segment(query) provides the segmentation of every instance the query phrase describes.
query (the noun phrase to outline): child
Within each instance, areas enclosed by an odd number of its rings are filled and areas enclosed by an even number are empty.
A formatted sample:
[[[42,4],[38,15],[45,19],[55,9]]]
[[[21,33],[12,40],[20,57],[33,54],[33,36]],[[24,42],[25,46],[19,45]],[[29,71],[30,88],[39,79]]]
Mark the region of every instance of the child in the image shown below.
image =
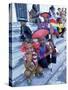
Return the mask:
[[[25,62],[25,66],[26,70],[25,70],[24,74],[26,77],[28,84],[31,84],[31,77],[33,74],[38,75],[42,75],[42,69],[39,65],[38,67],[37,58],[37,54],[32,46],[32,45],[29,41],[27,45],[27,50],[26,50],[24,58]]]
[[[63,24],[61,20],[61,18],[57,18],[57,29],[59,33],[60,36],[63,37],[64,33],[66,30],[66,29]]]

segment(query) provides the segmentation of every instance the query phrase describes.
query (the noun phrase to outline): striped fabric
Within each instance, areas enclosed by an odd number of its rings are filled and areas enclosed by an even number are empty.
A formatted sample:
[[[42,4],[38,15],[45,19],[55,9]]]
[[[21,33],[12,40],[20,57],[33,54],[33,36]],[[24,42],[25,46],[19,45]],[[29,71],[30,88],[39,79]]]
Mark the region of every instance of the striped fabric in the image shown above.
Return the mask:
[[[34,49],[31,50],[32,54],[32,61],[36,66],[37,62],[37,54],[34,50]],[[24,59],[27,63],[26,54],[25,56],[26,52],[24,55]]]
[[[32,59],[35,65],[37,64],[37,54],[33,49],[32,54],[33,59]]]

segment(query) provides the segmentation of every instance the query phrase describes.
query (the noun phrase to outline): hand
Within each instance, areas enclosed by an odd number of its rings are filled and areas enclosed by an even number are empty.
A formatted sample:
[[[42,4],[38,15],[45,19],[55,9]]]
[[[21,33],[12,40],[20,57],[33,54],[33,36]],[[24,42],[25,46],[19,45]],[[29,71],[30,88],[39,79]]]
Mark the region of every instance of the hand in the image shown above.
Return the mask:
[[[53,52],[51,48],[50,53],[52,53]]]

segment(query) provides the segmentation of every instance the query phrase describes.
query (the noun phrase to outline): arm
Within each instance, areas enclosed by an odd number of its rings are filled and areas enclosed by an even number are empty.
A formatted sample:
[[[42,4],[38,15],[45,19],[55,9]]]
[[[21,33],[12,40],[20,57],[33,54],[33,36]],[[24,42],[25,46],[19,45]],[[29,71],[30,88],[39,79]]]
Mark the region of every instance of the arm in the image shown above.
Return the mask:
[[[48,44],[47,46],[47,51],[44,56],[46,57],[47,56],[51,54],[52,54],[53,50],[52,49]]]
[[[44,55],[45,57],[51,54],[52,54],[52,50],[49,51]]]

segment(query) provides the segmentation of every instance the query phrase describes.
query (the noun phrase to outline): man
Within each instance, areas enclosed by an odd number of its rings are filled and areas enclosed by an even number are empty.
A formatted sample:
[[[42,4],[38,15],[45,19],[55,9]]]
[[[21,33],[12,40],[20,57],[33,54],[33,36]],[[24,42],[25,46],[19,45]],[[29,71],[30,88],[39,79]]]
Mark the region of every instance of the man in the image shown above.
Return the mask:
[[[57,29],[60,37],[61,35],[62,39],[64,36],[63,36],[66,30],[66,29],[63,24],[61,20],[61,18],[57,18]]]
[[[37,9],[37,6],[34,4],[33,3],[31,11],[29,13],[30,20],[32,23],[36,23],[40,22],[39,13]]]
[[[27,20],[20,20],[21,26],[21,40],[26,41],[24,40],[29,39],[29,41],[32,37],[32,32],[28,26],[26,24]]]

